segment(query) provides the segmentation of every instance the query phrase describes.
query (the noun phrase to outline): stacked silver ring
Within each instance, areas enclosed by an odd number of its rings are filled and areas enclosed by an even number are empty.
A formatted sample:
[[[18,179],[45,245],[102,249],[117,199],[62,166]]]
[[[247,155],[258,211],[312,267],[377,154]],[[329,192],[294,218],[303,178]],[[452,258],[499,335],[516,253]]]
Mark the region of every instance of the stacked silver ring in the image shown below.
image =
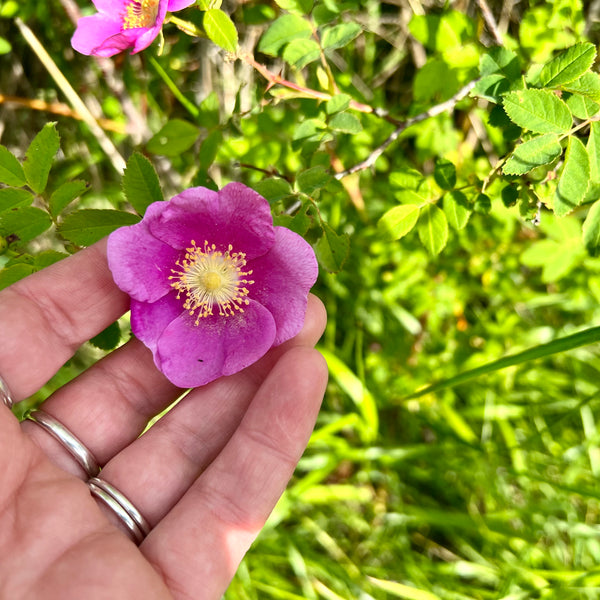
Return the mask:
[[[102,502],[116,515],[126,528],[132,540],[139,545],[150,532],[150,525],[129,499],[112,485],[98,477],[101,469],[93,454],[72,432],[56,418],[41,410],[36,410],[28,413],[27,418],[42,428],[57,440],[71,454],[84,470],[89,478],[87,482],[91,494]],[[4,398],[10,396],[4,383],[0,379],[0,392]],[[8,407],[8,401],[4,401]]]
[[[0,397],[7,408],[11,409],[13,405],[13,400],[12,395],[8,386],[4,380],[0,376]]]
[[[132,503],[120,492],[115,487],[103,480],[97,477],[93,477],[88,481],[88,485],[93,496],[101,500],[106,506],[112,510],[125,526],[130,534],[134,542],[139,545],[150,532],[150,526],[146,520]]]

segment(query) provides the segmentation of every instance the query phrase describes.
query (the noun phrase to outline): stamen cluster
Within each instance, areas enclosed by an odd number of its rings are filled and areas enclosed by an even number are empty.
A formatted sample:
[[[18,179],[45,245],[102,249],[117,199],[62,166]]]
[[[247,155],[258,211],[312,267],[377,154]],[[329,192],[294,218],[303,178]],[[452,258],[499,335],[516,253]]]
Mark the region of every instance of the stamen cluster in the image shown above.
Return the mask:
[[[152,27],[156,20],[158,9],[158,0],[130,0],[125,6],[125,10],[123,16],[123,30],[147,27]]]
[[[184,258],[175,262],[180,269],[170,269],[173,274],[170,278],[172,287],[177,290],[177,299],[185,295],[183,306],[192,315],[196,314],[195,326],[199,324],[202,318],[213,315],[213,306],[218,305],[219,316],[228,317],[238,312],[244,312],[243,306],[249,304],[248,296],[249,290],[246,286],[255,282],[245,278],[252,274],[252,270],[244,271],[246,254],[242,252],[234,252],[231,244],[225,252],[217,250],[216,245],[206,241],[201,249],[192,239],[191,247],[187,248]]]

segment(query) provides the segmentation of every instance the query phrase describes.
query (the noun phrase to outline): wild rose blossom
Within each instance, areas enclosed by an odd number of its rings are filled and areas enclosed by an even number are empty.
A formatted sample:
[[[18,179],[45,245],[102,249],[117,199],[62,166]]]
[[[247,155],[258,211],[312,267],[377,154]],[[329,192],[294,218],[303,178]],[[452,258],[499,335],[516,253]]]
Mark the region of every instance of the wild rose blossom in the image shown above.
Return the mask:
[[[167,11],[174,12],[190,6],[196,0],[93,0],[94,5],[98,11],[96,14],[80,18],[71,41],[73,48],[82,54],[108,57],[132,47],[132,53],[136,53],[148,47],[159,34],[166,16]]]
[[[313,248],[301,237],[285,227],[274,227],[268,203],[262,196],[242,184],[230,183],[218,192],[201,187],[190,188],[170,200],[151,203],[140,223],[115,230],[108,239],[108,263],[117,286],[131,296],[131,325],[133,333],[152,351],[155,363],[171,382],[181,387],[197,387],[222,376],[235,373],[255,362],[271,348],[295,336],[303,326],[308,293],[317,278],[318,268]]]

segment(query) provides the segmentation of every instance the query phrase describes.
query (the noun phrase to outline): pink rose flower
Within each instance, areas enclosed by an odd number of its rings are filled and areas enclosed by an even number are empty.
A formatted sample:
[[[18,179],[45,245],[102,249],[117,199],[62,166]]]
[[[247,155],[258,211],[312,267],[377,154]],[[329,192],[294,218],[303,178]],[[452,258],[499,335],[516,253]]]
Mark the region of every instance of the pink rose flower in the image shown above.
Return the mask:
[[[148,47],[158,35],[162,27],[167,11],[175,12],[193,4],[196,0],[92,0],[99,13],[93,15],[80,18],[71,41],[73,48],[82,54],[108,57],[132,47],[132,53],[136,53]]]
[[[218,192],[200,187],[188,189],[170,200],[151,203],[140,223],[115,230],[108,239],[108,263],[117,285],[131,297],[131,325],[133,333],[152,351],[155,363],[171,382],[180,387],[193,387],[203,385],[221,376],[236,373],[258,360],[271,348],[295,336],[303,326],[308,293],[319,275],[314,250],[302,237],[284,227],[274,227],[268,202],[256,192],[239,183],[230,183]]]

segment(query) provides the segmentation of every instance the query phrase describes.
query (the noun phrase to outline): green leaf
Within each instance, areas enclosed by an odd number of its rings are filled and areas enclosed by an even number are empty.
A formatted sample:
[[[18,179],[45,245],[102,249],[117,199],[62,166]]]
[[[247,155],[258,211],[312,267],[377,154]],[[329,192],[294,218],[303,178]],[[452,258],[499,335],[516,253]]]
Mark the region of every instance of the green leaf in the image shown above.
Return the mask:
[[[118,321],[111,324],[93,338],[89,340],[92,345],[104,351],[110,351],[117,347],[121,338],[121,330]]]
[[[329,127],[334,130],[344,133],[355,134],[359,133],[363,130],[360,120],[354,115],[348,112],[337,112],[329,121]]]
[[[134,224],[140,221],[140,217],[131,213],[116,210],[94,209],[83,209],[72,213],[67,216],[58,228],[59,234],[69,241],[79,246],[87,246],[92,244],[101,239],[120,227]]]
[[[321,166],[316,166],[299,173],[296,182],[298,190],[308,195],[319,189],[325,187],[333,178],[330,172]]]
[[[448,221],[443,211],[434,204],[428,204],[421,212],[418,225],[418,231],[421,241],[430,254],[434,256],[440,253],[447,243],[448,237]]]
[[[344,47],[357,37],[362,30],[359,24],[351,22],[353,23],[344,23],[331,27],[325,28],[322,33],[321,42],[323,49],[336,49]]]
[[[302,14],[309,14],[312,9],[313,5],[313,0],[276,0],[276,4],[281,8],[290,12]]]
[[[566,104],[551,91],[535,89],[528,89],[509,93],[504,96],[504,109],[511,120],[520,127],[538,133],[565,133],[572,127],[572,116]]]
[[[471,210],[466,195],[457,189],[446,193],[443,198],[443,209],[450,226],[457,231],[462,229],[466,226],[471,214]]]
[[[584,145],[576,136],[570,136],[567,148],[564,167],[561,173],[554,199],[554,211],[557,216],[563,216],[567,214],[582,202],[584,198],[589,184],[590,174],[590,163],[588,154]]]
[[[32,204],[34,197],[28,190],[9,188],[0,189],[0,213],[18,207],[28,206]]]
[[[0,214],[0,234],[4,237],[11,236],[16,242],[25,243],[35,238],[49,228],[52,224],[52,220],[46,211],[34,207],[26,206],[6,211]]]
[[[583,239],[584,245],[590,256],[595,257],[600,256],[600,199],[592,205],[583,224],[582,229]]]
[[[544,65],[540,73],[540,81],[544,87],[557,87],[572,82],[577,79],[590,69],[594,61],[596,54],[596,50],[594,45],[588,42],[581,42],[569,48]]]
[[[59,252],[54,250],[47,250],[39,253],[34,256],[34,265],[36,268],[36,270],[40,270],[58,262],[63,259],[68,257],[69,255],[63,252]]]
[[[590,126],[590,132],[586,147],[588,153],[590,164],[590,178],[592,182],[596,184],[600,183],[600,122],[596,121],[593,121]]]
[[[569,96],[566,100],[567,105],[575,117],[582,120],[586,120],[597,114],[600,109],[600,105],[593,101],[587,97],[573,94]]]
[[[188,150],[197,140],[200,132],[198,127],[184,120],[178,119],[171,119],[147,142],[146,149],[153,154],[160,154],[171,157],[179,155]]]
[[[405,204],[394,207],[386,212],[379,220],[378,227],[384,230],[386,235],[389,239],[396,240],[402,238],[413,229],[417,222],[420,212],[420,206],[416,204]]]
[[[510,82],[519,80],[521,76],[521,68],[517,54],[511,50],[501,47],[493,47],[481,56],[480,63],[480,74],[484,77],[494,74],[498,74],[505,78]]]
[[[450,190],[455,187],[457,178],[456,175],[456,167],[451,161],[444,159],[437,160],[434,170],[434,178],[437,184],[444,190]]]
[[[305,19],[293,14],[286,14],[276,19],[262,37],[258,46],[259,51],[273,56],[277,56],[280,49],[290,42],[295,39],[307,39],[311,37],[312,33],[312,28],[309,22]]]
[[[229,16],[223,11],[217,8],[212,8],[204,11],[203,22],[203,27],[209,39],[214,43],[225,50],[232,53],[236,51],[238,46],[238,34],[234,24]]]
[[[350,241],[347,234],[338,234],[328,224],[323,222],[322,225],[323,231],[323,235],[318,241],[315,248],[320,263],[328,272],[336,273],[341,270],[349,254]]]
[[[28,184],[35,193],[41,193],[45,190],[53,160],[60,147],[60,139],[55,127],[57,123],[48,123],[44,127],[34,138],[28,148],[23,166],[23,170]]]
[[[308,204],[304,206],[293,215],[281,214],[274,217],[274,224],[278,226],[282,226],[287,228],[302,236],[304,236],[314,221],[308,213],[309,206]]]
[[[265,198],[269,203],[273,203],[282,199],[292,194],[291,186],[289,182],[284,179],[276,177],[264,179],[263,180],[253,185],[253,189]]]
[[[26,185],[26,180],[23,168],[17,158],[4,146],[0,144],[0,183],[12,186],[20,187]]]
[[[329,115],[346,110],[350,106],[351,97],[346,94],[341,93],[334,96],[329,100],[325,103],[326,113]]]
[[[420,397],[427,394],[451,388],[480,376],[485,375],[509,367],[528,362],[587,345],[599,343],[600,339],[600,327],[595,327],[539,345],[519,353],[507,356],[464,372],[440,382],[435,383],[402,399],[405,400]]]
[[[12,46],[10,42],[3,37],[0,37],[0,55],[2,55],[10,53],[12,49]]]
[[[310,63],[319,59],[321,52],[319,45],[315,40],[309,39],[294,39],[285,46],[282,57],[286,62],[297,69],[301,69]]]
[[[594,72],[587,72],[581,77],[574,81],[562,86],[564,90],[576,94],[586,97],[594,101],[600,102],[600,76]]]
[[[31,274],[36,270],[33,265],[25,264],[18,264],[0,270],[0,290],[4,289]]]
[[[139,215],[143,215],[150,204],[154,202],[164,200],[158,177],[151,162],[145,157],[138,152],[134,152],[129,159],[123,177],[123,190],[128,201],[133,207]]]
[[[549,164],[559,156],[562,152],[562,148],[557,135],[551,133],[535,137],[517,146],[505,164],[502,169],[505,174],[516,175],[524,174],[539,166]]]
[[[85,181],[79,180],[74,180],[63,184],[53,192],[49,200],[49,209],[52,216],[56,217],[61,213],[68,204],[83,194],[87,189],[87,185]]]
[[[198,155],[200,168],[206,171],[214,161],[222,144],[223,138],[221,131],[217,129],[210,132],[202,142]]]

